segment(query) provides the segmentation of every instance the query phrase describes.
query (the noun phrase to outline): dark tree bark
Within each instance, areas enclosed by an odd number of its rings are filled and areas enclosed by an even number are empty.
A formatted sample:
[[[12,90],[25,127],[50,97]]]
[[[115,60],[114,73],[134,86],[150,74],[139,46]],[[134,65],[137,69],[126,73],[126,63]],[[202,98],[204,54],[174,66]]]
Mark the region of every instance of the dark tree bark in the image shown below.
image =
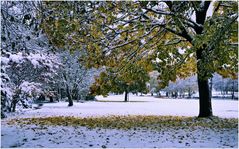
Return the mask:
[[[51,104],[53,101],[53,97],[51,96],[49,96]]]
[[[210,93],[209,89],[208,80],[203,80],[199,78],[198,78],[199,94],[199,117],[207,117],[212,116],[212,111],[211,100]]]
[[[21,90],[16,90],[16,92],[14,96],[13,97],[13,101],[12,99],[10,110],[11,108],[11,112],[15,112],[16,110],[16,106],[20,99]]]
[[[125,91],[125,97],[124,101],[127,102],[128,102],[128,91]]]
[[[68,106],[73,106],[73,102],[70,90],[69,89],[68,84],[67,87],[67,91],[66,89],[67,93],[68,101]]]
[[[206,70],[204,70],[203,64],[206,64],[202,62],[205,60],[203,60],[204,58],[202,55],[203,50],[207,50],[205,49],[200,49],[196,51],[197,57],[197,61],[198,59],[197,66],[197,72],[199,92],[199,117],[208,117],[212,116],[211,96],[210,91],[209,84],[208,82]]]
[[[205,58],[202,54],[204,50],[206,53],[207,49],[205,48],[201,48],[196,51],[197,61],[197,74],[198,78],[199,96],[199,117],[208,117],[212,116],[212,112],[211,99],[209,86],[207,76],[206,70],[203,70],[206,68],[202,66],[206,64],[203,62]],[[206,13],[208,9],[211,2],[209,1],[205,1],[204,3],[205,4],[200,6],[201,8],[197,10],[196,11],[196,21],[197,23],[202,25],[203,26],[206,18]],[[195,30],[197,34],[202,34],[203,30],[203,27],[201,28],[196,28]],[[202,4],[203,4],[202,2],[198,2]]]
[[[18,100],[14,99],[11,104],[11,112],[15,112],[16,110],[16,105],[18,102]]]
[[[43,101],[45,101],[45,95],[43,94],[41,94],[38,99],[38,100]]]

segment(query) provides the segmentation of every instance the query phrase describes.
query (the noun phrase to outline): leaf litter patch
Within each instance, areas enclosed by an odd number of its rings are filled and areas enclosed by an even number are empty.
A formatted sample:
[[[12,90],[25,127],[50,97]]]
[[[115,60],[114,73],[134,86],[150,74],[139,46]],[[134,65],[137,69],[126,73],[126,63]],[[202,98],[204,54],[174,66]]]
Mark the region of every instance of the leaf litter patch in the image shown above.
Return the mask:
[[[172,116],[140,116],[142,115],[134,116],[129,115],[127,116],[114,116],[92,117],[82,118],[78,117],[68,116],[46,117],[40,118],[30,118],[12,119],[7,122],[7,124],[12,125],[33,125],[31,124],[43,126],[47,125],[56,126],[82,126],[90,128],[96,128],[117,129],[123,129],[125,130],[130,129],[145,128],[150,129],[173,128],[191,128],[202,127],[214,129],[233,128],[238,128],[238,119],[234,118],[221,118],[217,117],[203,118],[194,117]]]

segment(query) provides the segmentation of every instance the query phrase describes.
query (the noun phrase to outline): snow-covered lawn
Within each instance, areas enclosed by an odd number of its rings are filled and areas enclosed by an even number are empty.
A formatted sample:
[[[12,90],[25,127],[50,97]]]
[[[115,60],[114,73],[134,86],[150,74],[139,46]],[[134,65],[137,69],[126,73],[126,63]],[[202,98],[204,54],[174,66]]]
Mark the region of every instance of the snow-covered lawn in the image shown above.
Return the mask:
[[[2,128],[2,143],[1,147],[46,147],[48,148],[53,147],[57,148],[64,147],[76,147],[80,148],[82,147],[86,148],[91,147],[95,148],[108,147],[112,148],[117,147],[127,148],[136,147],[138,148],[143,147],[151,148],[156,147],[206,147],[210,148],[221,147],[232,147],[236,148],[238,146],[237,139],[238,141],[237,133],[238,133],[237,129],[228,129],[214,130],[206,128],[198,128],[193,130],[187,129],[165,129],[158,131],[154,130],[140,129],[136,130],[132,130],[102,129],[98,128],[94,129],[89,129],[85,127],[76,127],[56,126],[40,127],[35,125],[22,127],[22,128],[14,126],[7,126],[3,125]]]
[[[130,95],[129,100],[131,102],[124,102],[124,95],[113,95],[106,98],[99,96],[97,97],[97,101],[90,102],[80,103],[75,102],[73,107],[68,107],[66,102],[52,103],[44,104],[41,109],[35,110],[28,110],[23,113],[20,113],[12,117],[31,117],[54,116],[78,116],[82,117],[93,116],[118,115],[161,115],[184,116],[197,116],[199,112],[199,101],[194,99],[168,99],[156,98],[149,96],[138,96]],[[238,118],[238,101],[226,100],[213,100],[212,102],[213,114],[220,117],[227,118]]]
[[[80,103],[75,102],[73,107],[67,107],[67,102],[52,103],[44,104],[41,109],[27,110],[10,115],[7,119],[1,120],[1,147],[74,147],[91,147],[95,148],[108,147],[167,147],[231,147],[238,148],[238,128],[211,129],[209,128],[198,127],[194,129],[188,128],[180,128],[176,129],[169,128],[165,128],[161,130],[154,130],[143,128],[125,130],[94,128],[90,128],[79,126],[75,127],[71,126],[55,126],[25,125],[8,125],[7,123],[11,118],[36,117],[65,116],[86,117],[93,116],[122,115],[161,115],[184,116],[197,116],[199,111],[198,106],[198,100],[166,99],[155,98],[147,96],[146,97],[130,95],[128,103],[123,102],[124,96],[122,95],[113,95],[106,98],[99,96],[97,97],[97,101]],[[212,100],[214,115],[224,118],[238,118],[238,101],[224,100]]]

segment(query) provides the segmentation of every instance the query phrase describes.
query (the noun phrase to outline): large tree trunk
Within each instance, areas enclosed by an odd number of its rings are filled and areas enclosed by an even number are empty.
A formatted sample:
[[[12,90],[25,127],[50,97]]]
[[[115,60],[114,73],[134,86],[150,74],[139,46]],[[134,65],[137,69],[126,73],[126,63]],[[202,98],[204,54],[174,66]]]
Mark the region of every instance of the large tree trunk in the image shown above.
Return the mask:
[[[124,101],[127,102],[128,100],[128,91],[125,91],[125,97]]]
[[[212,116],[212,111],[211,100],[209,87],[208,82],[208,80],[202,80],[202,79],[198,77],[198,81],[199,93],[199,117],[207,117]]]
[[[205,56],[203,56],[203,51],[207,51],[207,49],[203,48],[201,48],[196,51],[197,61],[197,74],[198,78],[199,96],[199,117],[208,117],[212,116],[212,112],[211,99],[209,86],[207,76],[207,71],[206,71],[204,66],[206,65],[205,60]],[[204,2],[200,2],[201,8],[198,10],[196,10],[196,22],[201,25],[203,26],[206,18],[206,14],[208,9],[211,2],[210,1],[206,1]],[[196,28],[195,30],[197,34],[202,34],[203,30],[203,28]],[[206,45],[205,46],[206,48]]]
[[[199,97],[199,117],[208,117],[212,116],[211,96],[209,85],[207,77],[207,71],[203,69],[206,67],[202,66],[206,64],[202,61],[204,61],[204,57],[202,55],[203,50],[207,50],[205,49],[200,49],[196,51],[197,57],[197,61],[198,59],[197,66],[197,75],[198,79]]]
[[[50,100],[51,103],[55,102],[53,101],[53,97],[51,96],[49,96]]]

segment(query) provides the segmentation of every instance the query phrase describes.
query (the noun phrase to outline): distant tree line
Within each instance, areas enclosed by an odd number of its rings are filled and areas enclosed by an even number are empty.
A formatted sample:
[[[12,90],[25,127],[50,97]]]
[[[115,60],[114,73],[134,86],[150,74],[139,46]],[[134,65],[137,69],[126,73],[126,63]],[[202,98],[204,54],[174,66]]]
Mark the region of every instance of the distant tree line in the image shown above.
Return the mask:
[[[157,93],[160,97],[160,91],[162,91],[166,92],[166,97],[173,98],[192,98],[193,94],[197,93],[198,89],[196,76],[192,76],[184,79],[178,79],[174,82],[169,82],[168,86],[162,89],[161,89],[158,87],[157,86],[158,81],[151,81],[154,80],[152,76],[151,79],[149,87],[153,87],[151,90],[151,94],[153,93]],[[228,78],[224,78],[220,75],[216,73],[215,73],[212,78],[209,82],[210,86],[212,86],[212,91],[215,91],[220,92],[220,95],[216,95],[212,94],[212,97],[215,98],[226,98],[226,95],[230,95],[229,99],[230,98],[232,99],[239,98],[235,96],[235,93],[238,93],[238,80],[236,79]]]
[[[222,96],[230,94],[232,99],[238,98],[237,99],[239,98],[235,96],[235,93],[239,94],[238,93],[238,81],[237,79],[225,78],[224,78],[218,74],[216,74],[213,76],[212,83],[213,87],[215,90],[220,92]]]

